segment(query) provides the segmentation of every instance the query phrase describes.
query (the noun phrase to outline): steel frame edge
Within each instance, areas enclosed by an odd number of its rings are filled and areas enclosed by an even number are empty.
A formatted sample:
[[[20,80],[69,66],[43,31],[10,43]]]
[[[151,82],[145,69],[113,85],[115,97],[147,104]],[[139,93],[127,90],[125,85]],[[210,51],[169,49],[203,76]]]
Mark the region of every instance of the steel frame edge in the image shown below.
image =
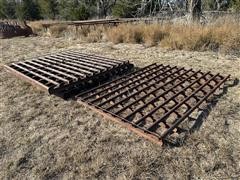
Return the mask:
[[[109,120],[113,122],[115,122],[125,128],[133,132],[141,137],[146,139],[158,145],[163,146],[163,142],[162,139],[160,139],[150,134],[146,133],[143,131],[134,127],[130,124],[122,121],[122,120],[117,117],[112,116],[112,115],[107,113],[96,107],[89,104],[78,99],[77,98],[77,102],[82,105],[86,107],[101,115],[104,119]]]
[[[51,88],[50,88],[46,86],[41,83],[40,83],[18,71],[17,71],[9,66],[7,65],[3,65],[4,68],[13,75],[20,79],[25,80],[22,82],[26,81],[25,82],[29,83],[35,87],[45,92],[49,92],[47,93],[51,94],[50,91]]]

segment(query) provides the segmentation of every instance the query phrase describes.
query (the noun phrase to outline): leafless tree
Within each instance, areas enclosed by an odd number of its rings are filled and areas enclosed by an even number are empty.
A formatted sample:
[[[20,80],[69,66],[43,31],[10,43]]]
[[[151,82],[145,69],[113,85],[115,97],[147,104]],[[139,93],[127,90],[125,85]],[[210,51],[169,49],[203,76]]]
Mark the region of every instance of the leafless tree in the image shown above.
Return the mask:
[[[222,9],[222,7],[223,9],[225,5],[226,6],[231,2],[228,0],[215,0],[215,9],[218,11]]]
[[[98,16],[101,17],[105,17],[107,16],[109,11],[111,8],[112,7],[115,5],[117,0],[98,0],[97,2],[97,6]]]
[[[191,17],[192,21],[196,22],[201,20],[200,19],[200,18],[202,14],[202,4],[201,0],[191,0],[190,3],[189,10]]]
[[[138,8],[138,13],[136,14],[141,15],[142,15],[146,14],[146,11],[148,15],[154,15],[161,10],[162,4],[162,0],[142,0],[140,6],[139,10]]]

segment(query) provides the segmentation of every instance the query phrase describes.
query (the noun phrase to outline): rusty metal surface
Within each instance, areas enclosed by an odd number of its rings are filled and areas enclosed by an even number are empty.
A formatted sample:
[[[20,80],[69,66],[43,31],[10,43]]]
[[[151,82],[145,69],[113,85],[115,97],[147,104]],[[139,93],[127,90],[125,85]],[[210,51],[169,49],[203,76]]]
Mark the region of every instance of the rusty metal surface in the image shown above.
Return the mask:
[[[112,77],[118,75],[120,75],[129,71],[133,68],[133,65],[128,62],[130,61],[121,61],[113,59],[90,54],[86,54],[76,51],[66,51],[53,54],[51,54],[35,58],[21,62],[13,63],[4,66],[5,68],[19,77],[23,78],[27,81],[40,87],[51,94],[61,95],[60,94],[68,93],[70,95],[74,89],[83,90],[98,85]]]
[[[76,96],[77,101],[96,110],[108,118],[125,126],[144,137],[150,140],[161,144],[161,143],[166,137],[178,135],[182,130],[181,126],[185,120],[198,111],[201,106],[208,101],[210,97],[214,96],[215,91],[219,89],[230,76],[225,77],[219,74],[213,74],[210,72],[206,72],[196,71],[189,69],[168,66],[164,65],[152,64],[129,75],[112,81],[105,84],[82,93]]]
[[[155,17],[153,18],[122,18],[104,19],[91,20],[73,21],[65,21],[53,22],[43,23],[43,27],[47,28],[46,29],[50,27],[50,26],[62,24],[76,26],[80,26],[78,27],[85,26],[91,26],[104,25],[115,26],[120,24],[133,23],[138,23],[142,22],[146,23],[161,22],[161,21],[169,19],[170,18],[162,17]]]

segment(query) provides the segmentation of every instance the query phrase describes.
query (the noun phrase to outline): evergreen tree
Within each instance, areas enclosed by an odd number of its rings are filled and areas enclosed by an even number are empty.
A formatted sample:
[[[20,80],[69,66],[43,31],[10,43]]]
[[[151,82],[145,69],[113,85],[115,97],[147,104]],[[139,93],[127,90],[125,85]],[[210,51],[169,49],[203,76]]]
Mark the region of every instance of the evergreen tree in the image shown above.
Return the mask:
[[[109,15],[119,17],[130,17],[154,15],[158,13],[167,1],[159,0],[0,0],[0,18],[3,19],[17,19],[15,18],[30,20],[37,20],[42,18],[47,19],[75,20],[82,20],[99,17],[104,18]],[[238,12],[240,11],[240,0],[204,0],[202,5],[198,5],[200,6],[205,10],[226,10],[230,9]],[[177,0],[176,3],[183,2],[190,2],[190,0]]]
[[[239,12],[240,12],[240,0],[231,0],[231,7],[232,7],[234,11]]]
[[[16,18],[15,11],[16,7],[16,3],[15,0],[0,0],[0,18],[6,19],[5,18],[9,19],[13,19]]]
[[[84,2],[80,2],[77,0],[73,0],[69,1],[61,0],[60,2],[59,9],[60,17],[67,20],[85,20],[89,18],[90,16],[90,12],[85,3]]]
[[[38,0],[38,1],[40,8],[41,15],[43,18],[50,19],[55,19],[58,14],[58,1],[56,0]]]
[[[38,2],[35,0],[22,0],[22,1],[18,3],[16,10],[16,14],[19,19],[32,20],[37,20],[41,19],[40,12],[40,8]]]
[[[137,10],[140,5],[140,0],[118,0],[114,7],[113,7],[112,11],[112,15],[118,17],[125,17],[127,18],[132,17],[136,14]]]

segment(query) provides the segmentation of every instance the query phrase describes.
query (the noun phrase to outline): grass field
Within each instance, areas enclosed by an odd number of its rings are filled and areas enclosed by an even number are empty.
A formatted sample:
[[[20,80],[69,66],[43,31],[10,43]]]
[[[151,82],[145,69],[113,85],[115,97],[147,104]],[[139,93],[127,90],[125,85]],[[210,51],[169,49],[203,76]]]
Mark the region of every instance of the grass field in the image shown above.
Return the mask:
[[[240,178],[240,86],[239,82],[234,86],[229,88],[227,94],[223,95],[208,117],[203,123],[199,130],[190,135],[180,147],[173,147],[168,145],[161,147],[145,140],[113,123],[103,120],[103,118],[73,101],[65,101],[57,97],[50,96],[14,77],[1,68],[0,75],[0,179],[160,179],[223,179]],[[232,56],[224,56],[214,52],[203,52],[171,51],[155,47],[146,48],[142,45],[131,44],[91,43],[81,43],[78,39],[35,37],[28,38],[15,38],[7,40],[1,40],[1,56],[0,63],[4,64],[29,58],[49,52],[67,49],[77,49],[83,52],[92,53],[120,59],[127,59],[141,67],[155,62],[173,65],[184,66],[188,68],[200,69],[207,71],[219,72],[223,74],[231,74],[233,78],[240,78],[240,58]]]

